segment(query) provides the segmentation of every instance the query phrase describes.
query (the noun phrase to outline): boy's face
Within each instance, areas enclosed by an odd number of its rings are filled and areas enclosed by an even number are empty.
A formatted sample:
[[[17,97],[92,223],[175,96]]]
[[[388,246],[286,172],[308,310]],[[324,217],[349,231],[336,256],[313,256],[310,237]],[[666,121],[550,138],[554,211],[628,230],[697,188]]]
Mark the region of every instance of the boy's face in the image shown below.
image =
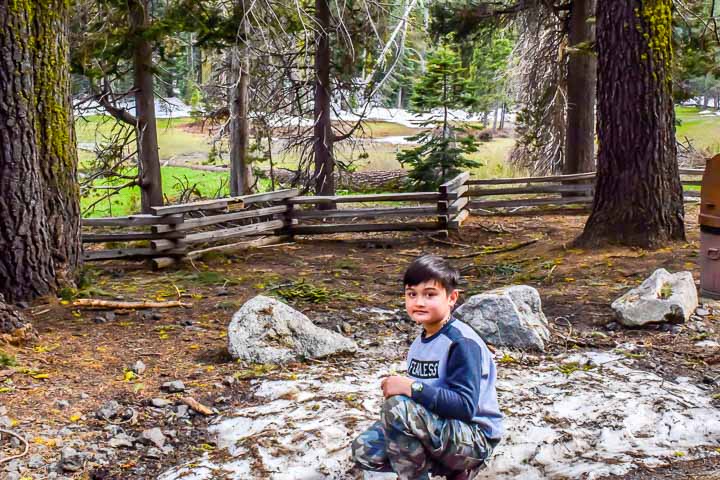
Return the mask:
[[[405,285],[405,300],[406,310],[409,316],[418,324],[432,327],[437,325],[448,317],[458,297],[458,291],[456,290],[449,294],[441,284],[433,279],[413,286]]]

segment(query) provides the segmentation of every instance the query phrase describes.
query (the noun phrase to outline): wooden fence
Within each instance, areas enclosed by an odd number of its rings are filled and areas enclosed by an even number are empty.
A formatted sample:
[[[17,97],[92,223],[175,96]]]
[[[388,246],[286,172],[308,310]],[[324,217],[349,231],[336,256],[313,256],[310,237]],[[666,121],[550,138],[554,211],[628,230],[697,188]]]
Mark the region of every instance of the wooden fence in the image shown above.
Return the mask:
[[[497,213],[498,209],[549,206],[589,205],[593,198],[595,173],[524,178],[470,179],[469,173],[463,173],[438,187],[436,192],[422,192],[336,196],[298,196],[298,189],[292,189],[152,208],[151,214],[116,217],[83,219],[83,244],[105,244],[103,249],[86,248],[84,255],[86,261],[116,259],[151,259],[156,267],[166,266],[182,256],[192,258],[210,251],[264,246],[285,242],[294,235],[330,234],[348,232],[374,232],[425,231],[447,236],[448,230],[456,230],[470,214]],[[683,186],[700,186],[702,170],[680,169]],[[701,191],[685,189],[685,201],[698,201]]]
[[[537,177],[482,179],[469,180],[465,183],[470,187],[468,194],[470,198],[468,208],[475,213],[495,213],[494,209],[503,208],[535,207],[542,206],[566,206],[573,205],[586,206],[592,203],[595,185],[595,172],[578,174]],[[681,181],[684,186],[701,186],[702,169],[680,169]],[[698,201],[700,196],[700,190],[686,190],[684,194],[686,201]]]

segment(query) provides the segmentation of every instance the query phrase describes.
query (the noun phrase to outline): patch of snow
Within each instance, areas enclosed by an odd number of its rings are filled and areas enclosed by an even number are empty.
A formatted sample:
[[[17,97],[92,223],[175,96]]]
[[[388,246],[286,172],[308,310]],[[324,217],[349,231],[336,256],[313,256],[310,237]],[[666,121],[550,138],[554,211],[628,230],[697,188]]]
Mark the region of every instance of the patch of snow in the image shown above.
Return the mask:
[[[686,459],[697,458],[705,446],[717,447],[720,436],[720,411],[713,407],[710,396],[691,382],[670,382],[654,374],[633,368],[633,359],[607,352],[587,352],[562,357],[531,368],[500,367],[498,393],[507,431],[488,468],[477,475],[476,479],[533,479],[600,478],[610,475],[621,475],[640,466],[658,466],[679,455]],[[329,363],[310,367],[295,380],[258,381],[253,387],[260,404],[238,410],[234,418],[222,419],[209,428],[220,448],[225,448],[235,458],[231,463],[215,465],[206,458],[194,462],[195,467],[179,466],[164,473],[159,480],[202,480],[214,478],[213,471],[224,471],[233,479],[266,478],[274,480],[323,479],[345,479],[351,464],[349,447],[354,437],[379,418],[381,378],[399,368],[399,364],[388,365],[386,358],[376,354],[342,366]],[[364,478],[388,479],[394,476],[371,474]],[[258,461],[264,466],[265,472],[257,472]]]

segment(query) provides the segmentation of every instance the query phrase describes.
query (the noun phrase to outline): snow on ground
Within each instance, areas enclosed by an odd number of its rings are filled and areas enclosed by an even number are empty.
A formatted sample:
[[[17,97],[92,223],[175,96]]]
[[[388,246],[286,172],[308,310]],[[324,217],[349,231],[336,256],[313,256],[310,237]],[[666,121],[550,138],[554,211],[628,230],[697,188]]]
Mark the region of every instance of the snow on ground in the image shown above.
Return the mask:
[[[689,459],[708,454],[702,447],[717,447],[720,436],[720,414],[705,391],[681,378],[672,382],[632,367],[633,361],[620,353],[586,352],[543,361],[536,367],[499,366],[498,390],[501,406],[506,416],[506,436],[496,451],[488,469],[477,475],[476,479],[536,479],[599,478],[612,474],[622,474],[642,465],[649,467],[660,465],[674,457]],[[220,419],[211,428],[219,447],[228,451],[232,459],[226,463],[214,463],[207,457],[163,473],[160,480],[202,480],[215,478],[222,472],[235,479],[267,478],[275,480],[308,480],[353,478],[346,473],[350,467],[349,446],[354,437],[377,419],[381,401],[379,385],[382,377],[403,368],[402,363],[388,364],[388,359],[405,350],[406,345],[390,342],[361,358],[315,364],[301,375],[289,376],[287,380],[257,381],[253,386],[257,404],[237,411],[235,417]],[[371,474],[365,478],[394,478],[393,474]]]

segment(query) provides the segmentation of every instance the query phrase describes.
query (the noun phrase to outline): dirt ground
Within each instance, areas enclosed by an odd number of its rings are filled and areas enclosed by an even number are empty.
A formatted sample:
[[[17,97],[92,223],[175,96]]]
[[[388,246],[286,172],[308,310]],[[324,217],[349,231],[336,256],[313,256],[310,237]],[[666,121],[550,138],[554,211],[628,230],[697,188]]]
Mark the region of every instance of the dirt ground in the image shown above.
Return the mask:
[[[616,324],[609,303],[659,268],[691,271],[699,280],[697,207],[689,207],[686,218],[688,241],[655,251],[614,247],[590,252],[569,247],[581,230],[586,214],[524,214],[470,218],[460,232],[441,242],[420,234],[374,234],[297,238],[293,244],[229,255],[218,255],[168,270],[153,272],[143,264],[110,262],[86,267],[91,286],[80,292],[86,297],[121,300],[181,300],[193,304],[189,308],[101,311],[79,310],[60,300],[32,305],[26,311],[41,335],[36,344],[18,347],[0,345],[0,414],[10,418],[7,428],[29,439],[29,453],[20,460],[23,479],[78,478],[126,479],[153,478],[167,467],[203,454],[222,456],[204,432],[212,416],[178,414],[172,407],[152,407],[151,399],[162,398],[176,404],[187,395],[223,414],[247,403],[249,382],[256,377],[283,378],[306,367],[299,363],[280,369],[237,364],[226,353],[226,328],[235,310],[256,294],[277,295],[309,316],[316,324],[356,337],[402,336],[410,342],[418,330],[403,314],[400,278],[407,263],[423,251],[448,256],[464,275],[464,297],[504,285],[526,283],[539,289],[553,335],[547,357],[571,349],[610,349],[630,339],[645,346],[637,355],[638,365],[670,379],[683,375],[719,394],[720,352],[694,347],[699,340],[720,340],[716,327],[720,309],[690,324],[677,326],[659,325],[641,329],[627,329]],[[661,469],[635,471],[623,479],[675,478],[720,479],[718,462],[711,457],[695,461],[676,460]],[[144,448],[108,448],[107,441],[121,430],[135,437],[152,426],[172,431],[167,440],[174,450],[150,456]],[[48,478],[48,469],[55,469],[63,446],[87,453],[81,469]],[[99,419],[95,412],[109,400],[115,400],[129,413],[114,419]],[[372,307],[399,311],[384,322],[368,323],[362,309]],[[161,390],[162,383],[181,379],[187,391],[171,394]],[[2,436],[0,458],[23,451]],[[128,374],[128,369],[139,359],[148,367],[141,375]],[[495,251],[531,241],[535,242],[500,254]],[[36,468],[26,468],[26,462],[34,455]],[[521,364],[502,364],[498,368],[523,368]]]

